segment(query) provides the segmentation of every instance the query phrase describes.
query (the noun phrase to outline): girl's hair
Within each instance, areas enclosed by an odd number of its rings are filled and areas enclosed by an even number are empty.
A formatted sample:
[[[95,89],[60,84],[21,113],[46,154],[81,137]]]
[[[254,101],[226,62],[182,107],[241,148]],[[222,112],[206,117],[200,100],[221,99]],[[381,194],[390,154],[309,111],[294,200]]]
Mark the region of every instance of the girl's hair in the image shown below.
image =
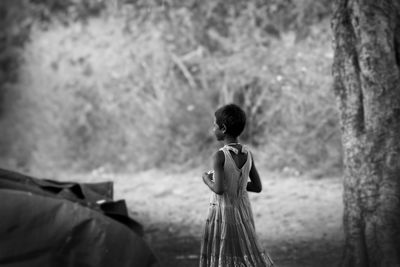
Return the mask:
[[[246,115],[244,111],[238,106],[234,104],[229,104],[218,108],[215,112],[216,124],[221,128],[224,124],[226,128],[226,134],[227,134],[233,137],[237,137],[243,132],[246,122]]]

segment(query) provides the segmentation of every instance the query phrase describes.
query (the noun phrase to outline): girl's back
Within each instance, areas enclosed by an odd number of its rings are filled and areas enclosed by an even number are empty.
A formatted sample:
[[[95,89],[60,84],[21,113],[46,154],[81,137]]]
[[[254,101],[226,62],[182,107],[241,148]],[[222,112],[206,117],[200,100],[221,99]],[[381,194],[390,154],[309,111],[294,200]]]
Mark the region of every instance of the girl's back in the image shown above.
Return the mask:
[[[252,162],[251,155],[248,150],[246,146],[238,145],[226,145],[219,150],[224,153],[224,179],[225,193],[231,197],[238,198],[242,197],[247,195],[246,187]]]
[[[225,146],[227,146],[230,154],[235,164],[238,169],[241,169],[246,162],[248,157],[248,153],[247,149],[242,150],[243,146],[241,144],[229,145],[229,144]]]

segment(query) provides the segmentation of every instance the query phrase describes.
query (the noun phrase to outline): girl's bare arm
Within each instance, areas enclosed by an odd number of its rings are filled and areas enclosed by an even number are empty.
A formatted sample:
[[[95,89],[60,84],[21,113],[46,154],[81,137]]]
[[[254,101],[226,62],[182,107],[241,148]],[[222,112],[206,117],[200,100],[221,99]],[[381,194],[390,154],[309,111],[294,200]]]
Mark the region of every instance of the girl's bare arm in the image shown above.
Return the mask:
[[[255,192],[258,193],[262,191],[262,185],[259,175],[253,160],[249,175],[250,179],[250,182],[248,182],[247,187],[247,191]]]
[[[204,182],[211,190],[217,194],[221,194],[220,195],[224,193],[224,188],[223,184],[224,178],[224,162],[225,160],[223,151],[219,151],[213,155],[213,166],[214,172],[213,174],[205,173],[204,173],[202,177]]]

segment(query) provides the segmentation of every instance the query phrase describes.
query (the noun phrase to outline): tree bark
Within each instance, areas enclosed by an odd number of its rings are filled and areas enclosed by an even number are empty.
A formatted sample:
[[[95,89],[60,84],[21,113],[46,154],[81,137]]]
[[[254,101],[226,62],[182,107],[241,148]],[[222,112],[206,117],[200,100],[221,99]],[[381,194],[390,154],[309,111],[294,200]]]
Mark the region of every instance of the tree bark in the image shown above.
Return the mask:
[[[400,0],[336,0],[332,21],[334,57],[333,70],[334,85],[333,86],[341,116],[342,139],[344,150],[345,169],[344,180],[344,211],[343,222],[345,238],[344,250],[341,266],[346,267],[400,266]]]

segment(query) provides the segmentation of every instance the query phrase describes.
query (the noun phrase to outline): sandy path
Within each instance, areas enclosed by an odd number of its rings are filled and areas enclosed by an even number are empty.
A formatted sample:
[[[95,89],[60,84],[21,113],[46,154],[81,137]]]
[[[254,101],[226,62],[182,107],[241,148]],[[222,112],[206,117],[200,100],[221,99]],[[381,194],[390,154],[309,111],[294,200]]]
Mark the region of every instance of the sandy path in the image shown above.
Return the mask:
[[[304,177],[292,177],[282,178],[281,175],[271,174],[266,171],[260,171],[262,177],[264,190],[259,194],[250,194],[256,225],[256,230],[264,247],[268,250],[278,266],[295,266],[308,267],[335,266],[340,257],[340,248],[342,240],[341,220],[342,212],[341,181],[337,178],[329,178],[317,180]],[[146,239],[160,259],[162,266],[186,267],[197,266],[199,249],[204,220],[206,216],[210,191],[201,181],[200,170],[183,173],[168,173],[158,170],[153,170],[130,175],[114,175],[97,173],[91,176],[82,176],[75,179],[88,182],[111,180],[115,182],[115,199],[126,199],[132,217],[144,225],[146,235]]]

